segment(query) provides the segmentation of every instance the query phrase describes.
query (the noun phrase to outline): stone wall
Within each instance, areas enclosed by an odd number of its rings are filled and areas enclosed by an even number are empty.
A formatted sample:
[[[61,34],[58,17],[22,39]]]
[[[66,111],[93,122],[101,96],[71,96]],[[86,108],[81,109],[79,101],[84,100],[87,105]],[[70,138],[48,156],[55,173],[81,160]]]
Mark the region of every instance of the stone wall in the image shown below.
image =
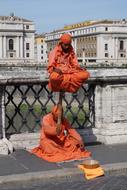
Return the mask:
[[[100,70],[95,70],[93,71],[93,75],[96,79],[93,81],[96,85],[95,90],[95,128],[89,129],[87,131],[83,131],[81,132],[84,137],[85,142],[91,142],[98,141],[105,144],[127,143],[127,69],[98,69]]]

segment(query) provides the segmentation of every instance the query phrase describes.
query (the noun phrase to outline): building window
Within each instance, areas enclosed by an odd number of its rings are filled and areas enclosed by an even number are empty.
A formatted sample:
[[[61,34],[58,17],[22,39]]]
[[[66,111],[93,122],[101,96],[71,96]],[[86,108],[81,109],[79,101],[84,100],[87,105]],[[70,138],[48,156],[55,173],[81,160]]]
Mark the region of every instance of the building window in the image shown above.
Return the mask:
[[[26,43],[26,50],[29,50],[29,43]]]
[[[120,42],[120,50],[123,50],[124,48],[124,41],[122,39]]]
[[[43,56],[41,56],[41,59],[43,59]]]
[[[43,54],[43,50],[41,50],[42,55]]]
[[[108,31],[108,27],[105,27],[105,31]]]
[[[43,44],[43,39],[41,41]]]
[[[29,57],[29,53],[26,53],[26,57]]]
[[[10,53],[10,57],[13,57],[13,53]]]
[[[9,50],[13,50],[14,46],[14,44],[13,39],[10,39],[9,42]]]
[[[43,45],[41,45],[41,48],[43,48]]]
[[[120,54],[120,57],[124,57],[124,54]]]
[[[105,57],[108,57],[108,53],[105,53]]]
[[[26,25],[26,29],[29,29],[29,25]]]
[[[105,44],[105,50],[108,50],[108,44]]]

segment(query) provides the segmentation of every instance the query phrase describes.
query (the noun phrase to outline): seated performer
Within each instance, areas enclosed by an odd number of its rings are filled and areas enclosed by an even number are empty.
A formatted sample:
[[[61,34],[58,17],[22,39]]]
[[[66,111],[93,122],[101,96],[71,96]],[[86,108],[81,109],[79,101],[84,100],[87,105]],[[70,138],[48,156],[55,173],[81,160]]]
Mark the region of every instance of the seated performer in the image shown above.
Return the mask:
[[[85,71],[87,70],[81,68],[78,63],[77,58],[74,52],[73,48],[71,44],[71,35],[67,34],[63,34],[61,37],[59,42],[57,46],[50,52],[49,57],[49,61],[48,66],[47,68],[50,75],[49,84],[49,88],[53,91],[57,91],[55,92],[61,91],[70,92],[72,93],[77,91],[88,78],[90,76],[88,71]]]
[[[33,149],[32,148],[32,153],[36,155],[41,158],[50,162],[59,162],[69,160],[76,160],[88,157],[91,155],[91,152],[85,150],[82,138],[81,137],[76,131],[77,130],[73,129],[69,123],[63,116],[62,106],[59,104],[55,106],[54,106],[51,112],[43,117],[41,125],[41,129],[40,144],[39,146]],[[57,120],[60,115],[61,119],[61,124],[57,124]]]

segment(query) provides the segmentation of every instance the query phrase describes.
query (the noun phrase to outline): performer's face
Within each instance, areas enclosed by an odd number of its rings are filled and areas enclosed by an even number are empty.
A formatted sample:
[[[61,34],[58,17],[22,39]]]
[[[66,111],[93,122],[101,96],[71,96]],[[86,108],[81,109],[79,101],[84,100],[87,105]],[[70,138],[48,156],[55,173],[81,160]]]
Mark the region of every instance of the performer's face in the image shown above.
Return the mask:
[[[68,43],[70,44],[62,43],[61,44],[62,49],[64,52],[68,52],[69,48],[70,50],[70,45],[72,44]]]

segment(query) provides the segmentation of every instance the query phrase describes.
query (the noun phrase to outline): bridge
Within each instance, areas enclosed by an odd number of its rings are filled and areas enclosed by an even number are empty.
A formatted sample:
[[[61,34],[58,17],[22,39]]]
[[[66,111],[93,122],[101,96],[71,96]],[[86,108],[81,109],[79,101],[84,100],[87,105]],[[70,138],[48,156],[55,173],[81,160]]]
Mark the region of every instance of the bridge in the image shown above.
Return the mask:
[[[76,128],[83,138],[85,142],[99,142],[107,144],[122,143],[127,143],[127,70],[126,68],[89,68],[91,75],[87,83],[82,86],[77,93],[66,93],[63,97],[64,115],[68,118],[72,125],[72,126]],[[58,94],[51,92],[48,88],[48,75],[46,71],[41,69],[33,70],[12,69],[12,70],[0,71],[0,148],[1,154],[7,154],[15,148],[24,148],[29,149],[35,147],[39,142],[40,121],[42,117],[50,111],[52,106],[58,102]]]

